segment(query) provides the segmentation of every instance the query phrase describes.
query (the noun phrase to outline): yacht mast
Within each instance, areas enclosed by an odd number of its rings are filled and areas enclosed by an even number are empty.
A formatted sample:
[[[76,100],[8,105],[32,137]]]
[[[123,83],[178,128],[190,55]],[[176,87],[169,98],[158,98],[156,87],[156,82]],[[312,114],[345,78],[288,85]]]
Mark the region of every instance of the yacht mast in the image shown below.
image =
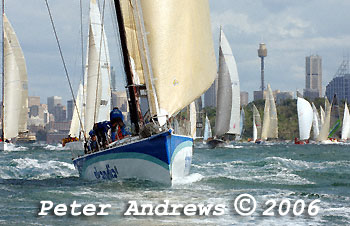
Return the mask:
[[[2,0],[2,95],[1,118],[1,124],[2,122],[1,131],[1,140],[4,141],[4,61],[5,63],[4,58],[4,9],[5,5],[4,0]]]
[[[140,128],[143,124],[143,118],[140,107],[139,91],[137,87],[134,82],[132,70],[129,59],[129,55],[127,45],[127,41],[123,17],[121,9],[120,0],[114,0],[115,6],[118,25],[119,33],[121,42],[121,46],[123,54],[124,70],[126,74],[127,84],[128,91],[130,100],[129,101],[129,105],[130,111],[131,121],[135,126],[135,130],[138,135]]]

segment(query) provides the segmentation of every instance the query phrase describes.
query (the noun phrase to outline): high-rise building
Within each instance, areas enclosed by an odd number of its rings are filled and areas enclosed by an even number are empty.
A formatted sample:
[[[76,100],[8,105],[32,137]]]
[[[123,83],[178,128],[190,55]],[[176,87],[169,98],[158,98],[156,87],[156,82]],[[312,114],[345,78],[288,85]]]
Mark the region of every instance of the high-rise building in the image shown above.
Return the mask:
[[[204,97],[204,107],[216,107],[217,91],[218,77],[217,77],[211,87],[205,92]]]
[[[240,105],[243,106],[247,105],[248,104],[249,94],[249,93],[245,91],[241,91],[240,94]]]
[[[72,120],[73,113],[74,109],[74,104],[73,100],[68,100],[67,103],[67,119],[68,121]]]
[[[30,108],[32,106],[40,106],[40,97],[38,96],[28,96],[28,107]]]
[[[345,100],[350,101],[350,68],[349,57],[348,59],[344,59],[334,77],[328,84],[326,87],[326,95],[329,100],[332,101],[334,94],[336,94],[338,100]]]
[[[55,105],[56,107],[59,103],[60,105],[62,101],[62,97],[56,96],[51,96],[53,97],[48,97],[47,100],[48,109],[49,113],[53,114],[55,109]]]
[[[307,57],[306,56],[305,72],[306,72],[305,76],[306,82],[305,81],[304,97],[307,97],[311,99],[317,98],[322,96],[322,59],[320,56],[316,55],[312,55]]]
[[[66,107],[60,104],[59,104],[54,107],[54,111],[53,113],[55,120],[55,122],[62,122],[66,121]]]

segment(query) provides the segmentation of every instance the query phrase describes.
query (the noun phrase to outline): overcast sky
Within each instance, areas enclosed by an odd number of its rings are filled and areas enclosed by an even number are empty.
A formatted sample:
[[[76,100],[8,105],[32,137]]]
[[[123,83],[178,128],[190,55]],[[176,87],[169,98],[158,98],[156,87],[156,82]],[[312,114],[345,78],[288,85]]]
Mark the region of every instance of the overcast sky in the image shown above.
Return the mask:
[[[267,43],[268,55],[265,61],[265,82],[270,83],[273,89],[288,91],[302,90],[305,86],[305,57],[311,54],[317,54],[322,57],[323,69],[323,93],[327,83],[333,78],[344,57],[350,54],[350,0],[309,0],[305,1],[297,0],[209,0],[210,4],[213,36],[216,54],[218,50],[219,27],[222,25],[236,59],[242,91],[248,91],[250,100],[252,100],[252,91],[260,89],[260,61],[257,55],[257,50],[260,42]],[[64,102],[71,97],[68,85],[60,58],[44,0],[8,0],[5,7],[5,11],[19,39],[26,59],[29,84],[29,95],[36,95],[42,97],[41,102],[45,103],[48,96],[62,96]],[[80,14],[79,0],[48,0],[53,16],[71,79],[75,90],[82,75],[81,63]],[[110,49],[111,65],[117,68],[117,74],[122,73],[118,42],[112,20],[116,19],[110,15],[110,0],[106,0],[106,31]],[[86,46],[89,0],[83,0],[84,28],[84,46]],[[118,89],[123,89],[124,77],[118,76]],[[104,1],[100,0],[101,6]]]

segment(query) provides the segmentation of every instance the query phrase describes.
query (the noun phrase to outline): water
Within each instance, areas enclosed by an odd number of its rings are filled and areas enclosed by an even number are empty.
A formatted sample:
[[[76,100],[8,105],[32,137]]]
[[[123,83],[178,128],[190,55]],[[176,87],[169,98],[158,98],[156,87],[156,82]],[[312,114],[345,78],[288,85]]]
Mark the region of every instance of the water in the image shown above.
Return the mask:
[[[350,146],[344,145],[309,145],[301,146],[284,144],[272,145],[258,145],[238,144],[224,148],[212,150],[204,149],[194,149],[193,163],[190,175],[170,188],[154,183],[135,180],[127,180],[119,182],[109,182],[101,183],[84,181],[80,179],[71,161],[71,153],[59,147],[45,145],[29,146],[15,149],[11,151],[0,152],[0,224],[7,225],[230,225],[234,224],[256,225],[350,225]],[[224,216],[139,216],[129,217],[123,216],[129,200],[134,200],[141,204],[152,204],[156,205],[168,199],[171,204],[211,204],[215,205],[222,204],[226,206]],[[71,204],[75,200],[81,204],[111,204],[112,208],[108,209],[109,216],[81,216],[77,217],[67,216],[58,217],[51,214],[41,217],[37,217],[41,200],[51,200],[55,205],[61,203]],[[260,215],[268,208],[263,205],[268,199],[275,199],[278,203],[285,198],[289,199],[292,204],[300,198],[307,204],[316,199],[321,201],[317,204],[320,208],[318,215],[313,217],[309,216],[305,212],[300,216],[289,215],[268,217]],[[234,211],[234,201],[237,196],[246,193],[254,196],[258,204],[255,213],[251,216],[246,217],[240,216]],[[277,206],[274,214],[279,215]]]

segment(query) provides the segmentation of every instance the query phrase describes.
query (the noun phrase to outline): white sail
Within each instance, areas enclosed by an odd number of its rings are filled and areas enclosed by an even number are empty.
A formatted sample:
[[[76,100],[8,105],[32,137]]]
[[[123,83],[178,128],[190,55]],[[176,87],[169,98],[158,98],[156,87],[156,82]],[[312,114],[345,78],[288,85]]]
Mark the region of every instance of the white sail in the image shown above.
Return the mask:
[[[89,41],[88,56],[88,64],[86,86],[86,103],[84,119],[85,123],[85,131],[92,129],[94,123],[100,121],[109,120],[111,91],[110,88],[110,63],[106,35],[101,20],[101,16],[97,5],[96,0],[91,0],[90,9]]]
[[[265,101],[264,118],[261,138],[262,140],[266,140],[268,138],[278,138],[278,123],[277,112],[275,103],[272,90],[269,84],[267,86],[267,92]]]
[[[79,116],[81,121],[82,116],[83,92],[83,85],[81,84],[80,83],[79,88],[76,97],[76,108],[73,104],[74,109],[71,123],[70,130],[69,134],[73,137],[79,137],[81,129],[79,118]]]
[[[321,127],[324,122],[325,116],[325,112],[322,107],[321,105],[320,108],[320,119]]]
[[[18,133],[27,131],[28,107],[28,85],[26,66],[24,56],[15,33],[10,23],[5,15],[3,16],[4,24],[4,94],[4,123],[3,127],[5,139],[10,139],[16,137]]]
[[[321,124],[319,115],[317,110],[313,102],[312,101],[313,117],[313,135],[314,139],[318,139],[317,138],[319,134]]]
[[[206,117],[205,122],[204,135],[203,140],[206,141],[208,140],[208,138],[212,137],[212,133],[211,129],[210,122],[207,116]]]
[[[321,128],[320,133],[317,139],[319,141],[326,141],[328,138],[328,136],[330,128],[331,109],[331,106],[327,98],[326,97],[325,106],[326,111],[324,121]]]
[[[302,98],[298,97],[297,102],[298,121],[299,127],[299,134],[300,140],[306,140],[310,138],[310,133],[312,125],[313,119],[313,110],[309,102]]]
[[[260,139],[261,135],[261,119],[260,114],[258,110],[254,104],[253,105],[253,141],[257,141],[255,140]]]
[[[196,137],[196,109],[195,102],[192,102],[190,105],[190,133],[189,135],[194,138]]]
[[[226,133],[240,135],[240,93],[239,80],[236,63],[235,59],[228,41],[223,31],[221,30],[220,40],[219,57],[218,85],[217,102],[217,106],[216,123],[215,132],[216,136],[220,136]]]
[[[348,107],[346,101],[345,103],[344,111],[343,122],[341,135],[341,139],[344,140],[348,139],[349,138],[350,126],[350,116]]]

